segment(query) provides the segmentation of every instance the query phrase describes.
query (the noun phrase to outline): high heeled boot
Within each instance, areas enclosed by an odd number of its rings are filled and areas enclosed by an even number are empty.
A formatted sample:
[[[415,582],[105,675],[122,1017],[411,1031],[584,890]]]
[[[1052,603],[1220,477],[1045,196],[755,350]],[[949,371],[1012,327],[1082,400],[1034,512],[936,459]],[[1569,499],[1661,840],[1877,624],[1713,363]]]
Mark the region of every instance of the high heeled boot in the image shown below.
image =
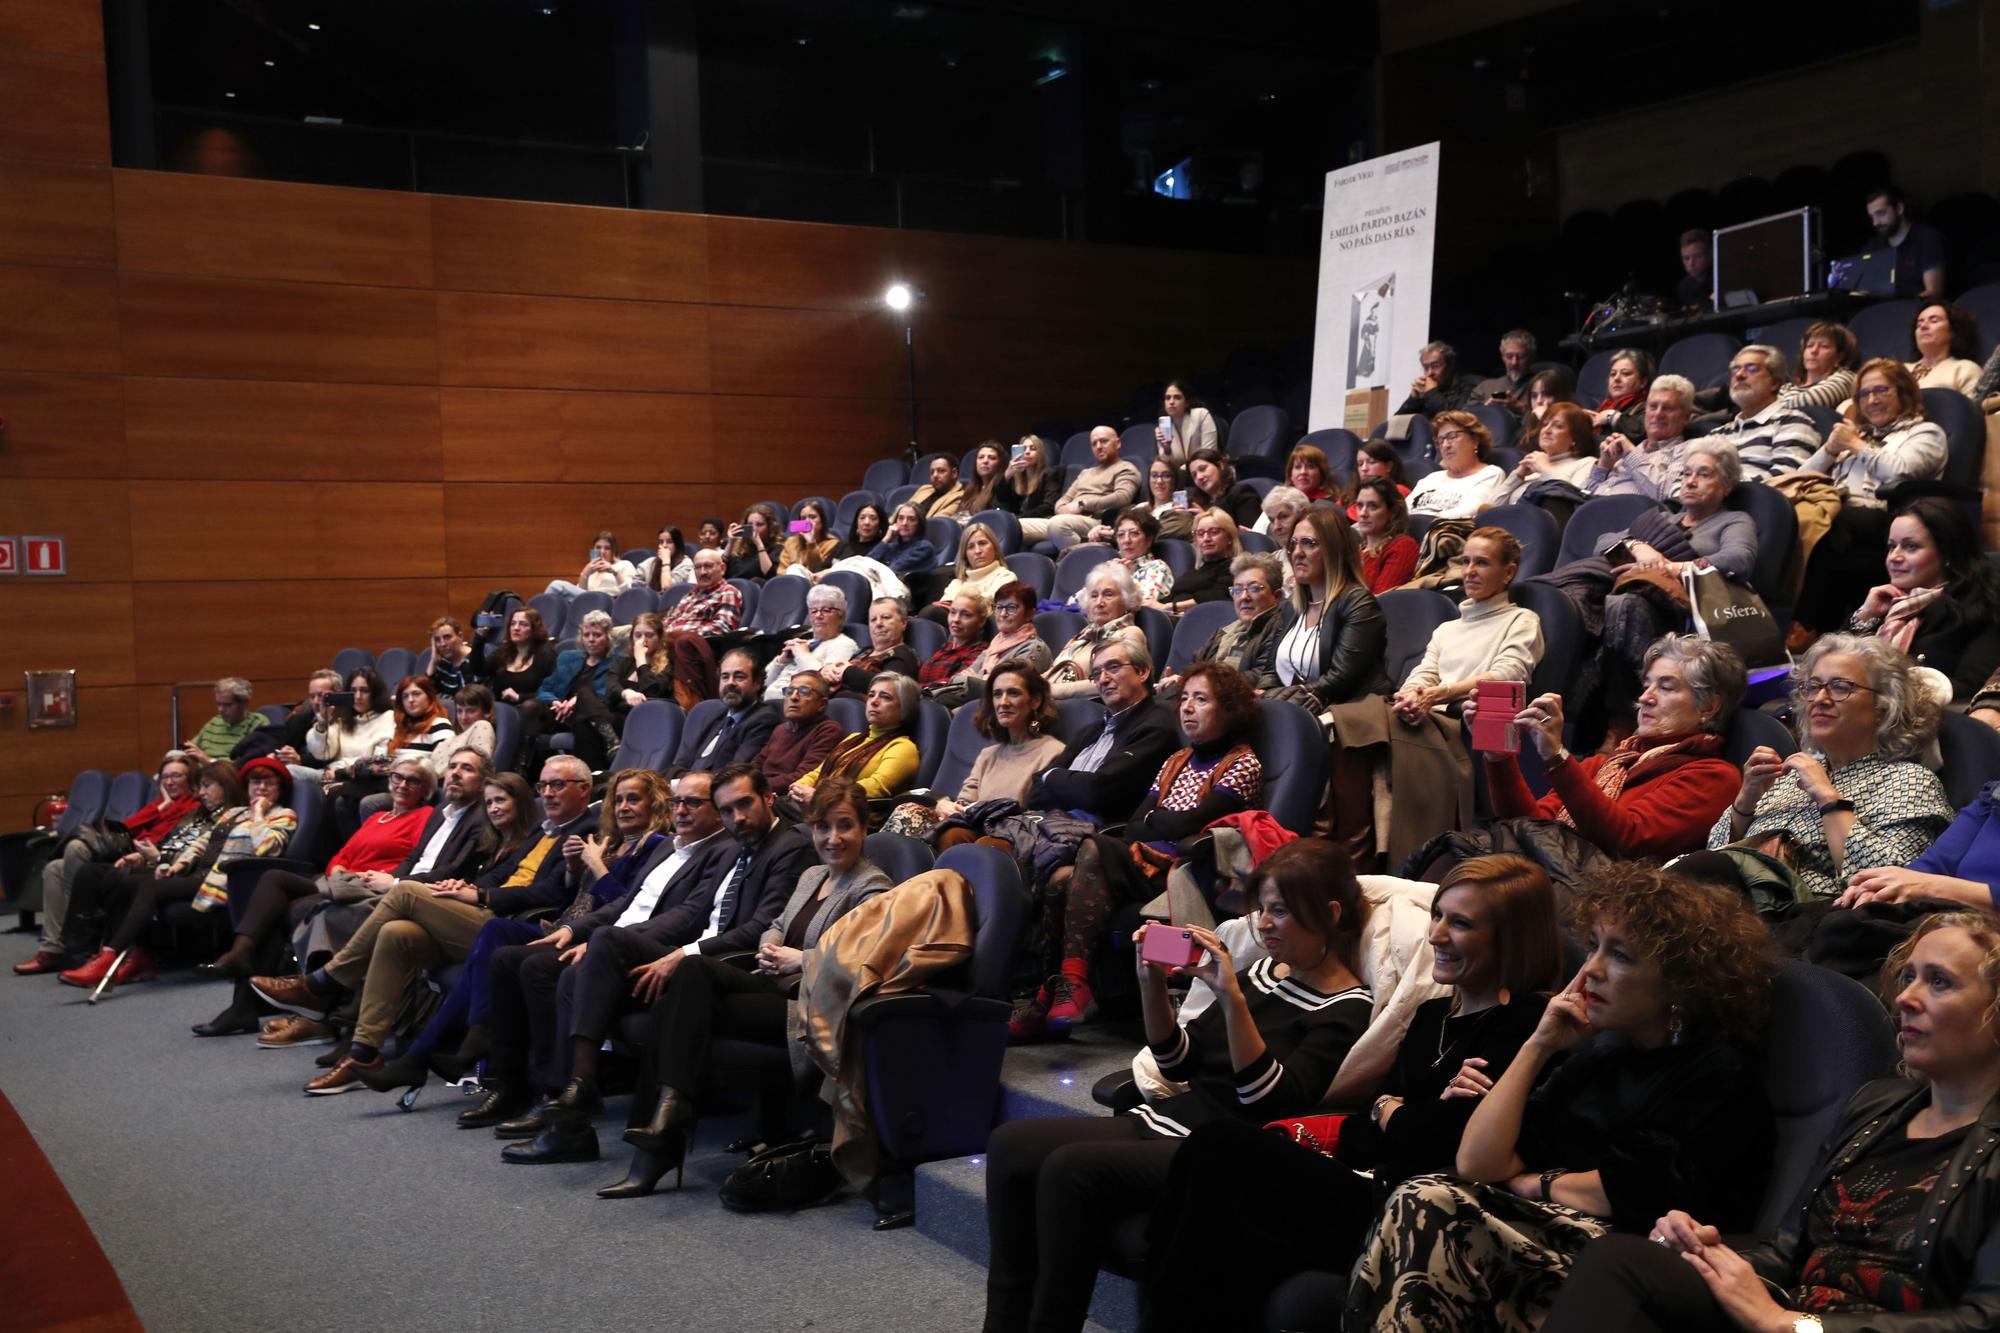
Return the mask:
[[[674,1152],[677,1140],[682,1152],[696,1120],[693,1103],[675,1089],[668,1087],[662,1089],[655,1111],[645,1126],[628,1127],[622,1135],[625,1141],[637,1147],[656,1153]]]

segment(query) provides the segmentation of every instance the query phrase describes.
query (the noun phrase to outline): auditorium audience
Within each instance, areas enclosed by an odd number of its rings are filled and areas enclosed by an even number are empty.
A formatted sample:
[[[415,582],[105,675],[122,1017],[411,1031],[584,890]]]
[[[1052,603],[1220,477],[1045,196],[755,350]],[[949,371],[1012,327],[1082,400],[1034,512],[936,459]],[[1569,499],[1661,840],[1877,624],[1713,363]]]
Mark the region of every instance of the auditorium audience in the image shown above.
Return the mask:
[[[692,556],[694,584],[663,616],[663,627],[667,641],[672,647],[678,634],[707,639],[727,634],[741,626],[743,618],[743,599],[741,591],[727,581],[727,560],[720,551],[704,549]]]
[[[837,681],[840,689],[857,694],[864,693],[878,673],[894,673],[915,677],[920,667],[914,651],[906,641],[908,615],[902,600],[880,596],[870,604],[868,618],[870,646],[843,664],[827,664],[826,673],[830,682]]]
[[[1505,479],[1502,470],[1491,463],[1492,439],[1489,429],[1471,413],[1454,411],[1439,415],[1432,421],[1433,439],[1441,469],[1423,476],[1405,497],[1410,512],[1438,518],[1470,518],[1489,500]]]
[[[602,696],[610,669],[612,618],[608,612],[594,611],[586,614],[576,636],[577,647],[560,652],[555,667],[544,680],[535,697],[521,705],[521,739],[519,765],[523,774],[538,771],[553,734],[568,725],[577,712],[577,699],[587,692]],[[592,767],[602,767],[605,756],[616,748],[616,733],[607,737],[588,727],[571,732],[577,737],[578,751]]]
[[[847,604],[846,593],[836,585],[821,582],[808,590],[806,600],[808,636],[788,638],[767,665],[764,697],[773,703],[782,699],[786,685],[799,672],[820,673],[835,664],[849,662],[859,652],[857,643],[844,632]]]
[[[1976,353],[1976,320],[1971,313],[1956,305],[1940,301],[1922,305],[1913,319],[1912,335],[1919,357],[1907,367],[1920,388],[1947,388],[1971,397],[1982,371]]]
[[[1002,662],[1016,660],[1043,672],[1053,663],[1053,651],[1036,633],[1034,618],[1037,601],[1033,586],[1016,580],[1004,585],[994,593],[991,612],[992,632],[983,653],[972,663],[968,680],[986,681]]]
[[[782,721],[767,732],[768,737],[749,760],[774,790],[784,791],[804,774],[823,763],[843,736],[840,724],[826,714],[830,689],[824,677],[813,670],[794,673],[781,694]]]
[[[1517,574],[1521,548],[1518,539],[1501,529],[1482,526],[1465,540],[1464,598],[1457,616],[1434,629],[1424,654],[1392,698],[1392,709],[1408,724],[1424,713],[1471,699],[1481,681],[1528,681],[1544,647],[1539,619],[1532,610],[1512,603],[1507,592]]]
[[[1195,451],[1186,466],[1192,485],[1188,496],[1190,508],[1195,511],[1218,508],[1229,514],[1238,525],[1249,526],[1261,515],[1262,497],[1254,487],[1238,479],[1233,462],[1220,449],[1209,447]]]
[[[1976,531],[1958,503],[1939,497],[1919,497],[1898,509],[1889,524],[1885,567],[1888,581],[1870,588],[1845,630],[1850,633],[1878,636],[1894,645],[1917,663],[1941,670],[1950,678],[1954,701],[1967,701],[2000,665],[2000,575],[1980,550]]]
[[[1780,474],[1799,471],[1820,447],[1820,433],[1812,418],[1800,408],[1785,406],[1778,397],[1790,374],[1783,352],[1769,345],[1753,344],[1738,350],[1730,365],[1729,398],[1738,411],[1735,417],[1715,427],[1710,435],[1727,439],[1737,447],[1746,481],[1765,482]]]
[[[447,615],[435,619],[429,628],[432,658],[428,673],[435,691],[441,698],[452,699],[463,689],[469,687],[479,676],[478,663],[472,643],[466,637],[463,624],[454,617]]]
[[[1518,411],[1525,403],[1537,347],[1535,336],[1526,329],[1515,328],[1503,334],[1499,343],[1498,352],[1503,368],[1500,375],[1486,379],[1475,387],[1473,402],[1496,403]]]
[[[518,704],[534,696],[542,682],[554,668],[557,654],[540,612],[533,607],[519,606],[509,613],[506,641],[493,656],[484,679],[500,701]]]
[[[922,611],[923,618],[945,624],[952,604],[962,593],[973,592],[988,600],[1001,588],[1014,581],[1016,576],[1002,553],[999,537],[987,523],[971,522],[963,530],[954,574],[939,599]]]
[[[613,595],[633,585],[637,576],[634,566],[620,555],[614,533],[602,530],[594,538],[587,561],[574,581],[558,579],[550,582],[544,591],[561,597],[566,603],[584,591],[603,592]]]
[[[1433,341],[1419,350],[1420,373],[1411,383],[1410,394],[1395,411],[1395,415],[1418,414],[1432,419],[1442,413],[1460,411],[1479,399],[1477,395],[1479,384],[1472,376],[1459,373],[1456,350],[1446,342]]]
[[[1804,896],[1829,899],[1844,891],[1854,873],[1871,866],[1903,866],[1913,860],[1942,833],[1954,816],[1937,776],[1918,759],[1936,734],[1941,707],[1906,656],[1886,639],[1830,633],[1816,641],[1794,668],[1793,706],[1801,749],[1787,758],[1762,745],[1747,757],[1738,794],[1708,833],[1710,849],[1737,842],[1761,850],[1781,850]]]
[[[929,459],[926,472],[927,481],[914,492],[906,503],[914,507],[922,518],[956,517],[965,512],[965,488],[959,480],[959,465],[950,455],[938,454]]]
[[[864,503],[857,509],[844,544],[843,555],[865,554],[884,538],[887,532],[888,520],[887,512],[883,506],[872,501]]]
[[[1419,543],[1409,533],[1409,514],[1402,494],[1392,481],[1380,478],[1359,483],[1351,509],[1353,531],[1359,545],[1363,581],[1371,593],[1379,594],[1409,582],[1415,571],[1419,555]]]
[[[1232,580],[1227,590],[1236,618],[1215,630],[1192,655],[1191,663],[1212,662],[1224,663],[1244,673],[1260,694],[1275,689],[1281,684],[1274,668],[1276,642],[1283,624],[1282,607],[1284,594],[1279,555],[1267,552],[1238,554],[1230,563]],[[1169,671],[1157,684],[1163,695],[1178,691],[1181,676]]]
[[[1171,591],[1174,575],[1164,560],[1153,552],[1161,524],[1142,506],[1134,506],[1116,517],[1111,526],[1092,529],[1092,541],[1109,539],[1117,552],[1111,561],[1124,569],[1137,589],[1142,604],[1159,604]],[[1085,592],[1080,588],[1067,604],[1069,610],[1082,609]]]
[[[1052,734],[1059,721],[1046,680],[1031,665],[1009,658],[987,678],[973,718],[974,731],[989,742],[975,758],[955,797],[941,794],[928,804],[915,801],[897,807],[888,825],[889,830],[920,835],[932,825],[982,801],[1002,799],[1025,802],[1036,775],[1056,763],[1064,752],[1064,742]]]
[[[675,702],[677,693],[672,654],[664,640],[662,619],[656,612],[642,612],[634,617],[625,651],[611,660],[598,689],[577,689],[570,728],[577,737],[577,752],[595,769],[602,769],[617,752],[631,710],[651,701]]]
[[[838,555],[842,542],[832,530],[832,516],[818,500],[807,500],[793,514],[793,521],[811,523],[810,532],[789,532],[781,546],[777,563],[779,572],[810,575],[826,568]]]
[[[886,798],[906,789],[914,780],[920,758],[912,736],[923,698],[915,677],[885,670],[868,684],[864,695],[867,730],[843,736],[821,764],[805,773],[786,790],[791,800],[803,809],[811,799],[814,787],[825,778],[837,776],[852,779],[871,800]]]
[[[753,654],[741,648],[726,651],[717,667],[718,696],[724,707],[709,718],[702,730],[693,732],[680,751],[692,769],[712,771],[751,759],[765,743],[780,720],[780,710],[762,699],[765,673]]]
[[[655,553],[639,564],[636,570],[635,585],[659,592],[676,585],[694,582],[691,553],[678,526],[666,526],[657,533]]]
[[[1204,602],[1221,601],[1228,599],[1232,561],[1243,552],[1237,525],[1224,509],[1211,507],[1196,515],[1194,527],[1195,566],[1176,578],[1167,596],[1153,605],[1173,615],[1179,615]]]
[[[1003,448],[998,441],[988,440],[981,443],[973,452],[973,475],[964,481],[963,515],[970,516],[999,507],[999,496],[1007,460]]]
[[[353,672],[347,682],[347,692],[352,694],[352,703],[332,703],[333,695],[321,696],[319,715],[307,737],[308,752],[321,763],[321,778],[327,785],[355,774],[362,761],[383,756],[394,736],[398,720],[386,685],[371,666]]]
[[[1295,585],[1265,652],[1250,674],[1276,677],[1278,697],[1292,700],[1316,714],[1328,706],[1388,688],[1382,671],[1387,629],[1378,603],[1365,582],[1354,534],[1336,510],[1314,507],[1295,526],[1288,549]]]
[[[1156,424],[1154,434],[1160,455],[1177,466],[1186,466],[1196,453],[1205,449],[1218,449],[1220,442],[1216,426],[1209,410],[1194,399],[1186,386],[1186,380],[1169,380],[1163,391],[1162,415],[1168,419],[1168,428],[1163,430]]]
[[[896,507],[887,536],[867,552],[870,558],[886,566],[898,577],[905,579],[934,567],[936,554],[934,546],[924,535],[925,529],[923,516],[915,506],[907,502]]]
[[[1395,1187],[1363,1246],[1349,1295],[1347,1328],[1462,1333],[1495,1327],[1536,1328],[1584,1246],[1606,1233],[1646,1234],[1656,1218],[1677,1207],[1736,1232],[1751,1223],[1771,1161],[1774,1137],[1759,1050],[1774,966],[1768,932],[1739,896],[1634,863],[1622,863],[1572,890],[1572,928],[1587,935],[1589,954],[1573,981],[1549,1001],[1532,1035],[1477,1103],[1459,1140],[1454,1173],[1416,1176]]]
[[[1108,561],[1092,568],[1086,577],[1080,596],[1085,625],[1056,652],[1048,676],[1056,699],[1092,694],[1096,689],[1089,676],[1095,654],[1103,643],[1118,641],[1143,648],[1146,637],[1134,622],[1134,613],[1142,604],[1134,581],[1118,563]]]
[[[1230,1118],[1257,1124],[1311,1110],[1371,1016],[1371,997],[1355,973],[1360,889],[1345,858],[1328,843],[1305,838],[1278,849],[1257,870],[1258,925],[1268,955],[1238,973],[1228,950],[1211,930],[1184,927],[1205,952],[1189,966],[1170,969],[1144,961],[1144,935],[1173,927],[1151,922],[1138,932],[1139,993],[1148,1045],[1167,1076],[1190,1085],[1186,1093],[1112,1117],[1013,1118],[995,1130],[986,1153],[987,1217],[991,1245],[984,1326],[988,1333],[1082,1327],[1107,1237],[1126,1217],[1150,1212],[1162,1198],[1184,1137],[1203,1125]],[[1199,977],[1216,990],[1217,1000],[1184,1026],[1177,1024],[1167,986],[1182,977]],[[1227,1283],[1227,1267],[1252,1256],[1235,1255],[1221,1268],[1209,1265],[1210,1280]]]
[[[1006,510],[1021,519],[1046,521],[1055,514],[1057,504],[1064,495],[1064,471],[1049,455],[1049,445],[1039,436],[1031,434],[1020,438],[1006,467],[1001,484],[996,489],[995,507]]]
[[[1582,489],[1599,462],[1591,455],[1596,443],[1589,413],[1572,403],[1557,403],[1548,410],[1535,440],[1536,448],[1526,454],[1491,497],[1488,505],[1511,504],[1521,499],[1531,485],[1540,480],[1557,480]]]
[[[1147,494],[1136,507],[1150,514],[1158,523],[1158,535],[1178,539],[1187,539],[1192,533],[1192,515],[1186,481],[1179,468],[1167,458],[1156,456],[1148,465],[1146,476]]]
[[[1141,476],[1136,466],[1120,458],[1120,438],[1117,430],[1108,424],[1091,428],[1089,439],[1093,460],[1062,493],[1050,518],[1022,518],[1023,539],[1030,543],[1048,540],[1061,547],[1085,540],[1093,527],[1130,507],[1142,493]]]
[[[1614,352],[1607,372],[1606,393],[1592,414],[1596,432],[1600,438],[1616,434],[1633,437],[1645,429],[1642,414],[1656,372],[1652,356],[1633,347]],[[1545,410],[1538,419],[1545,424],[1547,415]]]
[[[215,713],[181,746],[199,762],[229,758],[238,744],[266,720],[261,713],[253,713],[249,708],[252,692],[250,681],[231,676],[217,680],[214,689]]]
[[[1794,408],[1817,407],[1834,410],[1849,399],[1855,386],[1855,373],[1860,364],[1857,339],[1846,326],[1837,322],[1823,321],[1811,325],[1800,342],[1799,368],[1795,377],[1780,390],[1779,398],[1784,406]]]
[[[1337,500],[1342,496],[1343,487],[1324,452],[1316,446],[1301,443],[1293,448],[1287,459],[1285,476],[1288,484],[1305,496],[1308,501]]]
[[[1645,396],[1639,442],[1635,443],[1622,430],[1612,432],[1600,441],[1594,462],[1579,487],[1592,497],[1634,493],[1667,503],[1677,500],[1685,462],[1685,433],[1694,407],[1694,385],[1683,376],[1668,374],[1655,379]]]
[[[960,593],[953,599],[947,618],[947,639],[921,666],[917,678],[925,693],[950,709],[964,702],[968,691],[967,676],[986,647],[985,633],[992,606],[980,592],[968,590]]]
[[[1651,646],[1643,661],[1635,730],[1607,753],[1574,756],[1564,747],[1564,699],[1553,692],[1533,698],[1513,717],[1520,736],[1535,747],[1551,790],[1538,799],[1528,787],[1515,751],[1483,751],[1492,809],[1497,816],[1551,819],[1571,827],[1599,849],[1616,858],[1665,858],[1702,848],[1710,825],[1723,813],[1740,787],[1742,773],[1722,756],[1722,742],[1747,687],[1744,665],[1734,649],[1690,635],[1668,635]],[[1478,713],[1474,698],[1463,709],[1469,727]]]
[[[1732,1333],[1736,1330],[1968,1330],[1992,1326],[1996,1307],[1988,1259],[2000,1235],[1995,1209],[2000,1162],[1991,1151],[2000,1070],[1992,1019],[2000,997],[2000,929],[1992,913],[1957,910],[1928,915],[1890,958],[1878,989],[1897,1020],[1898,1077],[1866,1083],[1848,1098],[1775,1235],[1723,1238],[1741,1224],[1684,1200],[1673,1200],[1644,1234],[1637,1227],[1593,1242],[1578,1256],[1542,1327],[1546,1333],[1591,1333],[1603,1329]]]
[[[778,511],[771,504],[760,502],[747,508],[741,521],[729,525],[725,550],[727,578],[759,581],[783,571],[777,562],[782,525]]]

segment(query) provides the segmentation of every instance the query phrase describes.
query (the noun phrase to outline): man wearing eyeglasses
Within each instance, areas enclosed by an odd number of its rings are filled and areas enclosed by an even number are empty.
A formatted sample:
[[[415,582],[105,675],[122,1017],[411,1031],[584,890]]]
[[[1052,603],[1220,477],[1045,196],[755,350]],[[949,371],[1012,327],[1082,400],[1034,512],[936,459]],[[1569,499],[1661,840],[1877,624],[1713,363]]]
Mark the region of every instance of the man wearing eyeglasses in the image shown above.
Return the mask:
[[[1790,376],[1785,353],[1770,345],[1749,345],[1737,352],[1729,368],[1729,397],[1738,410],[1735,418],[1715,428],[1710,434],[1731,440],[1736,446],[1742,466],[1742,482],[1763,482],[1779,474],[1799,471],[1821,447],[1821,435],[1812,418],[1802,410],[1780,404],[1778,393]]]
[[[749,762],[763,775],[773,789],[783,792],[806,773],[821,766],[845,733],[839,723],[826,714],[830,688],[824,677],[814,671],[801,671],[793,675],[782,694],[783,720]]]
[[[596,1159],[598,1142],[588,1122],[602,1104],[596,1077],[597,1051],[619,1015],[635,1007],[631,972],[696,939],[695,925],[736,860],[737,848],[725,834],[707,772],[682,772],[672,782],[674,838],[661,844],[634,875],[632,892],[527,944],[496,949],[489,970],[491,1049],[487,1058],[487,1097],[459,1117],[463,1128],[493,1126],[497,1137],[533,1141],[508,1147],[503,1159],[518,1165]],[[544,1101],[529,1111],[539,1093]]]
[[[1127,817],[1143,798],[1164,761],[1181,743],[1174,713],[1155,697],[1149,683],[1153,664],[1144,646],[1120,639],[1100,647],[1091,659],[1090,678],[1105,715],[1072,740],[1059,762],[1037,776],[1029,795],[1029,807],[1075,811],[1103,825]]]
[[[762,699],[765,673],[755,657],[743,649],[733,649],[722,656],[717,670],[718,696],[725,707],[710,718],[704,728],[687,732],[675,757],[678,766],[704,771],[716,771],[757,754],[782,718],[777,704]]]
[[[358,1017],[347,1053],[326,1073],[306,1083],[310,1095],[339,1094],[359,1085],[359,1070],[382,1067],[381,1046],[389,1036],[411,982],[422,971],[466,959],[482,924],[495,916],[517,917],[564,906],[568,900],[562,842],[585,829],[591,786],[590,769],[573,755],[558,755],[547,760],[537,787],[544,816],[540,829],[473,881],[448,879],[429,884],[404,880],[389,890],[362,925],[327,965],[304,975],[252,978],[252,989],[267,1002],[310,1018],[324,1018],[351,993],[359,992]]]

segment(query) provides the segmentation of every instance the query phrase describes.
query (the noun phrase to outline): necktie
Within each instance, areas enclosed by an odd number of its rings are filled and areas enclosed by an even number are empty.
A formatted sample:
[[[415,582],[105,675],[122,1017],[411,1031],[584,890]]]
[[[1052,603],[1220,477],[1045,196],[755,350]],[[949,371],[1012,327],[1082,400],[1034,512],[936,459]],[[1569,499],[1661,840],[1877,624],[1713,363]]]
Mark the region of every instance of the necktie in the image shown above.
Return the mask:
[[[721,725],[712,737],[710,743],[703,753],[705,757],[714,753],[718,747],[727,740],[738,720],[734,713],[726,713]]]
[[[742,879],[746,874],[752,858],[750,853],[746,852],[740,855],[718,897],[717,929],[725,929],[729,924]]]

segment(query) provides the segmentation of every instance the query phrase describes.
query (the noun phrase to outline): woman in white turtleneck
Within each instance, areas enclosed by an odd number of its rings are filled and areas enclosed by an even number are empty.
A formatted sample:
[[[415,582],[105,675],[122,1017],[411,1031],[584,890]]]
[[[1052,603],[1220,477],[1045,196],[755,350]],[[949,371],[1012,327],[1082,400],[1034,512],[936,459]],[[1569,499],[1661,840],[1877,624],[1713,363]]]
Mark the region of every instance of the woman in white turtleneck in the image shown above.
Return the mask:
[[[1391,700],[1392,710],[1406,723],[1415,723],[1426,711],[1469,700],[1482,680],[1527,682],[1543,650],[1542,632],[1536,613],[1512,603],[1507,592],[1517,572],[1521,548],[1517,537],[1497,527],[1480,527],[1465,540],[1465,597],[1457,620],[1445,622],[1434,631],[1422,659]]]

